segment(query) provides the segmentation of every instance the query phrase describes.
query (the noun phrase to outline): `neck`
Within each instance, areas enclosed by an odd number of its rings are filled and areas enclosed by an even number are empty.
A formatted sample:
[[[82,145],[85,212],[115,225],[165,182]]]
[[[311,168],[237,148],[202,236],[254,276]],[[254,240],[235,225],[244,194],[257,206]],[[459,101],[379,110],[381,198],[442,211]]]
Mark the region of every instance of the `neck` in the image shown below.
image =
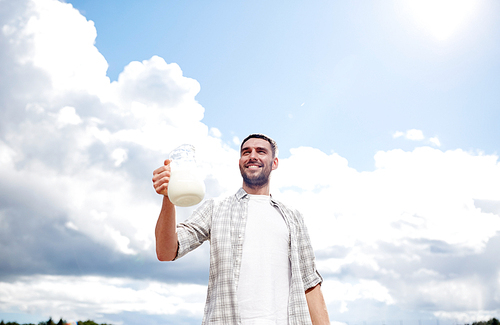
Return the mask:
[[[255,187],[248,185],[250,184],[243,183],[243,188],[246,192],[246,193],[254,195],[270,195],[270,188],[269,183],[263,186]]]

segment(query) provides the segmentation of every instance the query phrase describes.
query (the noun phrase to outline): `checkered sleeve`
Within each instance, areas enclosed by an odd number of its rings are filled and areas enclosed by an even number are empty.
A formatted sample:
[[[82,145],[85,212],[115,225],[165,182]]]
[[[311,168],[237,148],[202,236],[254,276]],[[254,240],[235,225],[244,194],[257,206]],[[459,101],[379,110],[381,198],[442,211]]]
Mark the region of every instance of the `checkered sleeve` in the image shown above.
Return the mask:
[[[304,287],[304,291],[314,287],[319,284],[321,284],[323,280],[316,267],[315,260],[314,252],[311,244],[310,239],[306,225],[300,212],[295,211],[297,217],[297,221],[299,226],[298,237],[298,246],[302,279]]]
[[[198,247],[205,241],[210,239],[210,233],[213,208],[213,200],[207,200],[198,208],[194,211],[190,218],[183,222],[177,224],[178,248],[177,255],[174,260],[175,260],[185,255]]]

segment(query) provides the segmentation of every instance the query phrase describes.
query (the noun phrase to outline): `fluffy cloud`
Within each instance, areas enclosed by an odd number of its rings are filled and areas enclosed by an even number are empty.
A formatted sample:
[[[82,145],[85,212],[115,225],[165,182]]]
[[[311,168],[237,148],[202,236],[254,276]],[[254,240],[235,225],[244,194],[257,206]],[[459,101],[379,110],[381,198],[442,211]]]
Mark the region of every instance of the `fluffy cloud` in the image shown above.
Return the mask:
[[[3,29],[9,31],[15,31],[18,36],[18,41],[27,41],[32,47],[19,60],[24,64],[30,63],[34,66],[50,73],[52,89],[55,93],[61,91],[77,91],[97,94],[106,89],[110,81],[106,76],[107,62],[94,45],[97,34],[93,22],[87,20],[75,9],[69,4],[48,0],[32,1],[27,3],[27,9],[33,13],[26,22],[19,22],[17,26],[12,24],[4,25]]]
[[[500,220],[496,214],[482,212],[475,204],[475,200],[494,200],[500,196],[499,188],[494,184],[500,180],[498,157],[472,154],[459,150],[445,152],[427,147],[420,147],[411,152],[396,150],[377,153],[375,157],[377,170],[370,172],[358,172],[348,167],[346,160],[336,154],[327,155],[316,149],[308,148],[293,149],[291,157],[283,160],[274,180],[287,199],[306,211],[312,224],[327,224],[328,228],[321,227],[317,237],[325,239],[324,243],[317,241],[317,248],[338,244],[351,247],[360,242],[372,244],[381,239],[379,234],[384,234],[384,239],[389,242],[411,239],[437,240],[449,244],[477,250],[482,249],[487,241],[500,229]],[[313,166],[307,174],[295,173],[296,177],[290,177],[298,166]]]
[[[393,138],[400,138],[402,137],[408,140],[415,141],[425,141],[429,144],[436,147],[440,147],[441,143],[438,137],[432,137],[427,139],[424,135],[423,131],[421,130],[415,129],[411,129],[404,132],[400,131],[393,133]]]
[[[156,291],[132,289],[144,285],[130,278],[165,279],[165,270],[177,281],[201,282],[206,272],[206,249],[195,253],[192,258],[175,265],[163,265],[154,260],[153,232],[160,200],[151,186],[152,171],[162,163],[171,149],[184,142],[196,144],[209,187],[207,197],[218,195],[234,184],[233,169],[227,165],[237,157],[237,152],[223,143],[216,129],[210,133],[202,121],[204,108],[194,99],[200,88],[197,81],[184,77],[178,64],[168,64],[160,57],[128,64],[116,82],[111,83],[106,76],[107,63],[94,46],[96,31],[94,26],[69,4],[51,0],[17,1],[2,8],[1,59],[0,68],[2,76],[0,134],[0,212],[1,236],[0,255],[2,260],[0,290],[11,298],[1,311],[19,311],[46,315],[59,314],[71,317],[98,316],[108,313],[126,312],[153,314],[185,314],[191,303],[201,301],[192,317],[199,318],[205,290],[196,290],[196,298],[187,297],[185,303],[178,293],[197,285],[183,285],[182,289]],[[89,292],[110,292],[97,305]],[[101,274],[101,278],[67,277],[67,274]],[[155,301],[155,305],[178,299],[162,308],[146,307]],[[185,218],[191,210],[185,209],[178,214],[180,219]],[[162,287],[152,279],[151,285]],[[221,164],[214,157],[227,161]],[[192,269],[185,270],[187,262]],[[145,293],[152,297],[142,299]]]
[[[208,128],[199,121],[203,118],[203,109],[194,98],[199,91],[199,84],[194,80],[182,76],[182,72],[176,64],[168,64],[158,56],[142,62],[133,62],[128,65],[117,81],[110,84],[105,76],[107,63],[93,45],[96,35],[95,27],[68,4],[47,0],[25,2],[25,20],[13,19],[3,27],[3,42],[24,49],[19,56],[14,50],[5,65],[12,65],[21,71],[37,71],[47,82],[39,85],[38,97],[30,97],[20,83],[15,85],[17,92],[8,96],[2,110],[5,115],[21,115],[17,123],[7,125],[4,118],[2,140],[0,144],[3,163],[1,172],[6,179],[27,181],[16,186],[20,191],[50,202],[51,210],[47,214],[64,214],[69,218],[73,229],[77,229],[95,240],[128,254],[134,254],[139,249],[148,249],[151,245],[151,232],[157,203],[145,193],[151,192],[150,177],[138,179],[137,170],[153,171],[152,162],[161,163],[171,149],[184,142],[190,142],[200,147],[232,153],[228,148],[223,149],[220,139],[208,137]],[[138,185],[143,195],[135,195],[133,188]]]
[[[394,139],[395,138],[404,137],[407,139],[416,141],[425,139],[422,130],[412,129],[405,132],[398,131],[393,134]]]
[[[14,312],[23,312],[54,315],[64,314],[66,319],[78,319],[84,315],[99,315],[110,320],[114,314],[119,314],[125,310],[132,313],[145,313],[151,315],[168,315],[181,314],[192,317],[200,318],[204,307],[206,286],[193,284],[168,284],[155,281],[133,280],[122,278],[103,278],[95,276],[32,276],[28,277],[21,277],[10,283],[0,283],[0,292],[3,297],[9,297],[3,304],[2,309]]]
[[[290,158],[282,159],[274,178],[274,185],[281,198],[296,206],[304,213],[318,258],[318,267],[329,280],[325,282],[324,289],[331,303],[338,312],[343,313],[349,310],[352,303],[347,297],[358,297],[360,291],[375,293],[358,298],[368,300],[375,304],[382,301],[387,307],[395,302],[415,308],[431,305],[436,317],[459,317],[467,321],[475,319],[478,310],[490,310],[493,315],[499,300],[486,289],[493,288],[498,293],[498,265],[494,266],[489,276],[480,268],[462,268],[473,260],[488,260],[491,252],[499,248],[500,216],[496,207],[500,204],[500,190],[496,185],[500,180],[500,165],[496,156],[469,153],[459,149],[445,152],[429,147],[420,147],[410,152],[399,149],[375,154],[376,170],[372,172],[359,172],[349,167],[345,159],[334,153],[329,155],[312,148],[294,148]],[[373,283],[370,289],[359,289]],[[343,295],[329,294],[339,290]]]

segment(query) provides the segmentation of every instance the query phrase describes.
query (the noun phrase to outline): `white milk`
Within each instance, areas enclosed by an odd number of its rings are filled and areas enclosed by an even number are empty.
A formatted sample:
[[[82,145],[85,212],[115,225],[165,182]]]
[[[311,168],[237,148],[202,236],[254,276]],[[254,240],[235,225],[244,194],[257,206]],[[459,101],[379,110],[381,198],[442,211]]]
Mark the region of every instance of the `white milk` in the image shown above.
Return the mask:
[[[181,169],[179,170],[173,170],[170,179],[168,187],[168,196],[171,202],[176,206],[185,207],[191,206],[199,203],[204,198],[205,192],[205,183],[190,171]]]

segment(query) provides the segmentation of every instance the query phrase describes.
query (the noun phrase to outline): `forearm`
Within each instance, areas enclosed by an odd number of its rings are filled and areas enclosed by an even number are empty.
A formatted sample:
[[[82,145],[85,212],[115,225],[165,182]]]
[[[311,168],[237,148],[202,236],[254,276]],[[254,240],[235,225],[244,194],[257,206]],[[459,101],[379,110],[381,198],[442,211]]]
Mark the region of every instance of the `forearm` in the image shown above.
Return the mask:
[[[314,325],[329,325],[330,322],[326,306],[323,295],[321,289],[321,285],[318,285],[306,291],[306,298],[312,323]]]
[[[170,201],[167,196],[164,196],[162,206],[155,230],[156,244],[156,250],[157,258],[161,261],[171,261],[176,257],[178,246],[178,241],[176,229],[175,206]]]

